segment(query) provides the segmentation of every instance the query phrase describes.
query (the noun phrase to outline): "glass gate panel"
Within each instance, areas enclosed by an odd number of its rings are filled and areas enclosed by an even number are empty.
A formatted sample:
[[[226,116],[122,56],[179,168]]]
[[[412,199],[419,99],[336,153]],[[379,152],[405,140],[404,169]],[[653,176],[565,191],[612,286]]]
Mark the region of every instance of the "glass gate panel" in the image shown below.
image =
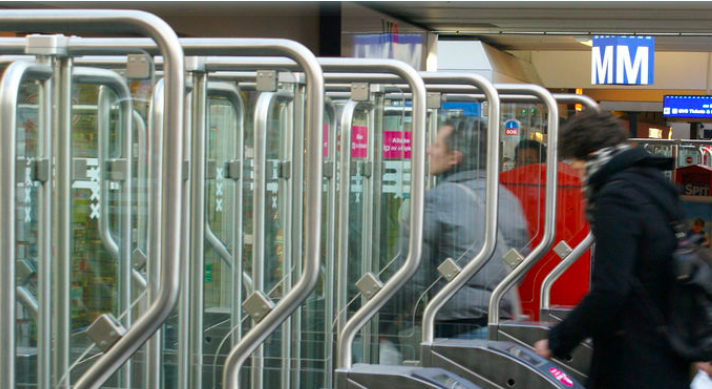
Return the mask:
[[[243,146],[242,133],[244,126],[244,107],[236,95],[231,99],[221,96],[211,96],[212,91],[209,85],[207,106],[208,118],[206,148],[206,219],[205,232],[206,236],[204,274],[205,302],[203,324],[203,357],[206,367],[203,372],[203,384],[206,388],[218,386],[222,376],[222,360],[227,354],[232,345],[236,343],[242,317],[240,303],[235,294],[235,288],[243,288],[242,251],[239,247],[242,243],[239,237],[242,232],[242,225],[240,216],[243,212],[242,203],[237,201],[241,198],[242,184],[238,179],[240,164],[236,162],[243,156],[239,149]]]
[[[23,82],[18,100],[16,138],[17,175],[16,180],[16,258],[15,262],[16,276],[16,295],[19,302],[16,312],[16,378],[18,387],[36,385],[38,378],[38,335],[37,331],[38,305],[38,268],[39,264],[38,239],[39,228],[38,211],[39,199],[38,186],[32,172],[31,162],[41,155],[38,146],[41,134],[39,113],[40,105],[40,89],[36,82]]]

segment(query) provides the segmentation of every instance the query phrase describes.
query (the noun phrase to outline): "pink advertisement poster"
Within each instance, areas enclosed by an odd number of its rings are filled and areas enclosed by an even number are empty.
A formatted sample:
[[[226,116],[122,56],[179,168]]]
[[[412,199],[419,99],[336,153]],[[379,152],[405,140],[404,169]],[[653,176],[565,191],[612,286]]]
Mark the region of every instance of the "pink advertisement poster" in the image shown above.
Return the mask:
[[[324,123],[323,130],[323,155],[325,159],[326,158],[330,155],[328,155],[329,138],[329,125],[326,123]]]
[[[367,158],[367,144],[368,128],[365,126],[353,126],[352,129],[351,152],[351,156],[354,158]]]
[[[411,159],[412,143],[412,132],[396,131],[384,131],[383,136],[383,159]]]

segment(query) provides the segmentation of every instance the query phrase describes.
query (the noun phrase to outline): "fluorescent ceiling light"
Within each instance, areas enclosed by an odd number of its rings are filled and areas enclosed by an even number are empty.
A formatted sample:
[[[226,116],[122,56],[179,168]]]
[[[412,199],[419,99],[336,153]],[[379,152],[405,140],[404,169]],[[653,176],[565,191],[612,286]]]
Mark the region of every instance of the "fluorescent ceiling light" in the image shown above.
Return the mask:
[[[575,37],[574,39],[579,43],[586,46],[591,47],[592,47],[592,38],[588,37]]]

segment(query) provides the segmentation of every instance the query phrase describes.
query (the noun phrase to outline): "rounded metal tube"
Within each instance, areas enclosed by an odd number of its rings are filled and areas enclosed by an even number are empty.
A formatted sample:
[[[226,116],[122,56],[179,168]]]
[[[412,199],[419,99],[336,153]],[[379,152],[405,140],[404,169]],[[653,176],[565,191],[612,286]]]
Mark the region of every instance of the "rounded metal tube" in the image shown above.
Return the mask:
[[[52,68],[48,65],[26,62],[15,62],[7,67],[0,83],[0,186],[3,194],[0,198],[0,219],[4,227],[0,235],[0,318],[0,351],[0,387],[14,388],[16,383],[15,370],[16,343],[15,332],[16,321],[15,250],[16,246],[15,237],[16,171],[17,157],[16,152],[17,108],[19,89],[25,79],[46,80],[52,76]]]
[[[541,241],[526,257],[522,263],[504,278],[491,294],[488,316],[490,326],[496,326],[500,319],[500,303],[505,294],[524,277],[527,273],[550,248],[553,242],[555,230],[556,215],[558,164],[558,129],[559,119],[557,102],[547,90],[537,85],[495,84],[495,86],[500,93],[514,93],[518,94],[529,93],[539,97],[548,108],[547,159],[550,163],[547,167],[545,189],[545,208],[544,233]]]
[[[344,145],[351,145],[351,127],[358,102],[350,101],[344,107],[341,114],[341,129],[340,134],[343,146],[340,155],[340,171],[339,192],[336,219],[340,221],[336,226],[336,304],[337,317],[336,322],[336,330],[338,334],[343,329],[347,320],[346,306],[348,301],[348,251],[350,226],[348,222],[350,213],[349,200],[351,181],[351,150]]]
[[[234,330],[231,339],[232,346],[236,345],[241,336],[242,311],[239,304],[242,300],[243,274],[242,262],[243,238],[243,175],[241,170],[233,185],[233,217],[232,221],[233,229],[231,264],[232,272],[232,293],[231,326]],[[227,99],[235,110],[237,126],[234,148],[235,152],[235,159],[242,164],[244,160],[244,135],[245,105],[238,89],[232,84],[221,82],[208,82],[208,96],[221,96]],[[205,227],[209,229],[209,224]]]
[[[4,30],[41,30],[52,29],[78,31],[109,28],[124,31],[136,31],[144,33],[155,39],[166,61],[164,68],[168,80],[166,90],[167,112],[164,125],[166,133],[164,152],[165,172],[162,188],[163,227],[162,238],[164,242],[162,254],[164,258],[162,273],[161,297],[148,310],[102,357],[90,367],[75,385],[76,389],[98,388],[121,367],[160,326],[169,316],[177,301],[180,289],[178,259],[179,261],[181,178],[182,141],[180,134],[183,106],[182,94],[183,86],[183,54],[175,33],[164,21],[149,13],[138,11],[108,10],[4,10],[0,16],[0,27]]]
[[[228,52],[245,51],[263,55],[284,55],[297,61],[305,73],[306,79],[306,127],[307,132],[306,153],[305,196],[307,200],[305,223],[306,229],[304,236],[304,259],[302,275],[293,287],[264,319],[252,328],[231,351],[225,363],[223,381],[223,388],[237,388],[239,384],[239,369],[247,358],[308,296],[315,287],[319,277],[321,224],[320,222],[322,194],[322,136],[324,93],[323,78],[321,68],[312,53],[302,45],[291,41],[269,39],[227,39],[216,42],[217,46],[223,46]],[[205,39],[212,42],[216,40]]]
[[[555,281],[582,255],[587,251],[594,242],[594,237],[590,231],[589,234],[573,249],[571,253],[552,270],[543,281],[540,292],[540,310],[550,309],[550,299],[551,289]],[[584,95],[568,94],[552,94],[558,103],[576,103],[584,105],[588,109],[599,111],[600,109],[597,103],[589,97]]]
[[[424,198],[425,160],[426,101],[426,90],[422,79],[414,69],[400,61],[390,60],[371,60],[365,59],[325,58],[320,60],[320,64],[327,71],[354,71],[387,72],[396,74],[407,81],[414,93],[413,103],[413,131],[411,195],[410,214],[411,225],[409,239],[409,250],[403,266],[384,284],[382,289],[359,309],[347,322],[338,337],[336,350],[337,354],[336,368],[352,368],[352,348],[355,335],[402,286],[411,279],[419,267],[422,251],[422,241]]]
[[[422,342],[432,342],[434,338],[435,319],[438,311],[486,264],[488,259],[493,255],[496,245],[498,223],[497,219],[498,207],[499,177],[498,173],[499,159],[499,142],[500,102],[498,90],[485,78],[479,75],[463,73],[432,73],[420,72],[427,84],[440,83],[438,84],[457,82],[474,86],[485,93],[489,104],[487,130],[487,155],[485,201],[485,233],[482,247],[479,251],[453,280],[449,282],[433,297],[425,308],[423,315]]]
[[[551,289],[555,281],[574,263],[591,247],[595,240],[592,232],[589,232],[585,238],[572,250],[570,254],[555,267],[545,278],[542,283],[540,295],[540,300],[541,304],[540,309],[542,310],[550,308],[550,297]]]

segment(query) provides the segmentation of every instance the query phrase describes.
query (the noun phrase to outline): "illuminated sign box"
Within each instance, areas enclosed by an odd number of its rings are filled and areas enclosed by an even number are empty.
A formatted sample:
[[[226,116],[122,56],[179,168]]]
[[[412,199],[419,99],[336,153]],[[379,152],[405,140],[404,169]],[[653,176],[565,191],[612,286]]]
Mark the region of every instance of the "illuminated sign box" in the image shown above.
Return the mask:
[[[591,83],[595,85],[603,84],[622,85],[653,85],[654,53],[654,37],[648,36],[594,36],[592,42]]]
[[[669,95],[665,95],[663,102],[663,116],[671,118],[712,118],[712,96]]]

